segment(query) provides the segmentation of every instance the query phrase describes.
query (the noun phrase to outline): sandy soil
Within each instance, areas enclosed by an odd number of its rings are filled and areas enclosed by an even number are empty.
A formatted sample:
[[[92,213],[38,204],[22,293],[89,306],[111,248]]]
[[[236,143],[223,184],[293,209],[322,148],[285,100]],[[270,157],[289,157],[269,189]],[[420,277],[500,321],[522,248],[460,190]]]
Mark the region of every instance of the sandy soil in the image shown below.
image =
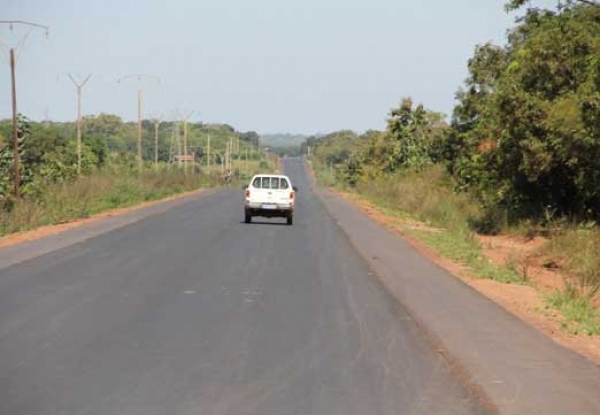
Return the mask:
[[[118,215],[167,201],[182,198],[194,194],[205,192],[208,189],[200,189],[182,193],[154,201],[145,202],[134,206],[112,209],[89,217],[74,221],[65,223],[43,226],[32,230],[14,233],[4,236],[0,238],[0,248],[14,245],[43,238],[52,235],[105,218]]]
[[[478,236],[482,246],[482,253],[491,261],[502,266],[512,265],[530,281],[530,285],[506,284],[491,280],[473,278],[464,276],[467,266],[439,256],[433,249],[420,240],[407,234],[406,230],[413,229],[435,232],[439,230],[418,222],[388,215],[383,210],[356,196],[341,192],[336,192],[342,197],[355,205],[376,221],[384,225],[404,239],[425,256],[516,316],[551,338],[556,342],[600,364],[600,336],[573,335],[566,332],[561,328],[562,315],[557,311],[546,307],[543,300],[544,295],[564,287],[565,276],[560,273],[560,267],[548,267],[553,261],[539,254],[540,248],[548,241],[543,238],[526,239],[521,237],[501,235],[497,236]]]

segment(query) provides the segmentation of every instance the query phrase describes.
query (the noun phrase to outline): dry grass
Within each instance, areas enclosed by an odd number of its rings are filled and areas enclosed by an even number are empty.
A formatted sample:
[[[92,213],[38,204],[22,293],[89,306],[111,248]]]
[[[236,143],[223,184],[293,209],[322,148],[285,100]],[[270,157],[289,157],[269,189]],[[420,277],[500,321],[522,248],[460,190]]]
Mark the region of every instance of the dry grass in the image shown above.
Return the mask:
[[[181,169],[171,165],[161,164],[157,170],[150,166],[141,174],[124,166],[112,165],[96,171],[73,182],[57,183],[36,183],[34,192],[24,198],[9,209],[4,210],[0,209],[0,236],[20,231],[33,229],[40,226],[68,222],[87,217],[100,212],[114,208],[131,206],[142,202],[161,199],[182,192],[199,188],[224,185],[223,177],[224,171],[221,166],[201,166],[197,164],[188,168],[188,175]],[[242,161],[234,161],[232,186],[244,183],[253,175],[259,172],[273,172],[277,167],[272,160],[249,160],[247,164]]]
[[[600,291],[600,228],[590,225],[584,226],[565,226],[553,233],[553,235],[545,249],[545,253],[552,258],[556,258],[556,262],[563,264],[563,267],[570,277],[567,285],[572,286],[579,295],[593,301]]]
[[[37,183],[35,195],[26,196],[9,210],[0,210],[0,236],[19,231],[32,229],[40,226],[67,222],[86,217],[113,208],[130,206],[141,202],[155,200],[185,191],[203,187],[209,187],[215,184],[216,178],[208,175],[185,175],[181,170],[175,169],[148,170],[140,175],[123,168],[113,167],[97,171],[74,182],[54,184]]]
[[[356,190],[379,205],[387,208],[398,209],[411,214],[417,219],[438,227],[449,228],[466,228],[471,221],[480,216],[480,211],[477,205],[468,195],[455,193],[451,187],[446,174],[440,165],[423,172],[409,172],[358,184]]]

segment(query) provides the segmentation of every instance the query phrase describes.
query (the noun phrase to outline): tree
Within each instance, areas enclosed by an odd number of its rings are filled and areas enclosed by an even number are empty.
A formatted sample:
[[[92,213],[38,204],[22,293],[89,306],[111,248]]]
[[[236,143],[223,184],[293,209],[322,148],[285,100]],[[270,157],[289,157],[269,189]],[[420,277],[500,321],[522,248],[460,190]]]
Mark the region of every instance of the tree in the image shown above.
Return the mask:
[[[511,0],[505,4],[505,8],[509,11],[516,10],[531,2],[531,0]],[[578,3],[583,4],[595,6],[600,6],[600,3],[592,0],[566,0],[565,6],[571,6]]]
[[[488,48],[478,49],[472,62],[479,61],[486,62],[484,66],[470,65],[470,76],[467,82],[468,93],[459,94],[460,102],[455,111],[453,122],[453,136],[459,144],[458,157],[453,162],[453,169],[463,184],[475,185],[485,206],[494,208],[499,206],[515,216],[542,217],[546,210],[577,217],[600,216],[600,190],[597,185],[600,174],[600,132],[598,125],[600,102],[600,8],[581,4],[563,8],[558,13],[530,9],[519,26],[510,33],[508,46],[498,51]],[[491,74],[489,82],[483,83],[481,74]],[[485,60],[478,57],[485,50]]]

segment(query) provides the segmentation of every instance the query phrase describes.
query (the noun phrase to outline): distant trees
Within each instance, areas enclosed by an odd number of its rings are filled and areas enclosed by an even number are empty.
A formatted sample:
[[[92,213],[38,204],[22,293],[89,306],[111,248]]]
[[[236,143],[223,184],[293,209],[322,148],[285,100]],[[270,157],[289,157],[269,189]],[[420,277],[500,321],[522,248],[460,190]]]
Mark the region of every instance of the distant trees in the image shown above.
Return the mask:
[[[248,132],[245,132],[240,134],[240,139],[252,145],[253,146],[258,147],[260,143],[260,137],[256,132],[252,131]]]
[[[76,135],[76,123],[33,122],[20,115],[18,129],[19,133],[20,171],[23,196],[34,196],[45,184],[74,180],[77,176]],[[125,122],[118,116],[110,114],[84,116],[82,160],[82,172],[87,174],[108,164],[118,164],[122,167],[136,169],[137,139],[137,124]],[[189,125],[188,152],[195,155],[197,160],[201,160],[205,155],[208,137],[210,136],[212,155],[216,155],[215,150],[222,153],[231,139],[240,139],[240,149],[244,146],[258,146],[258,134],[254,132],[238,133],[230,125],[193,123]],[[6,137],[12,137],[12,124],[8,121],[0,121],[0,208],[10,208],[13,201],[14,172],[13,167],[13,142]],[[174,122],[163,122],[159,135],[159,161],[166,162],[178,151],[177,143],[174,134],[177,130]],[[154,126],[148,119],[142,122],[144,131],[143,138],[144,159],[154,160]]]
[[[436,161],[439,156],[437,152],[438,147],[437,143],[447,126],[443,121],[443,115],[426,110],[422,105],[414,106],[411,98],[404,98],[398,108],[390,110],[386,131],[368,131],[361,136],[351,131],[340,131],[318,137],[309,138],[303,146],[303,153],[309,145],[319,159],[329,166],[334,167],[339,180],[353,186],[360,181],[367,181],[382,175],[405,169],[420,171]]]

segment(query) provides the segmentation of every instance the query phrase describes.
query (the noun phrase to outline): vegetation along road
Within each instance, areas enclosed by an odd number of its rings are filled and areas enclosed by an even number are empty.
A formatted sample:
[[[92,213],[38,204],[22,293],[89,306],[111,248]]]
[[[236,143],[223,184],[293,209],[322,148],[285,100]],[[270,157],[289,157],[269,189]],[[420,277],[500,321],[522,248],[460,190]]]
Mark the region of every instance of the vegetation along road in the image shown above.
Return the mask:
[[[0,75],[1,114],[0,131],[0,415],[478,415],[600,415],[600,0],[535,1],[450,2],[324,2],[304,0],[280,7],[279,2],[203,2],[176,0],[179,5],[155,10],[161,24],[148,13],[159,6],[147,1],[142,9],[118,7],[119,20],[90,6],[41,8],[15,0],[5,8],[19,20],[0,20],[0,50],[9,59],[12,100],[8,101],[8,73]],[[50,86],[61,78],[51,72],[86,63],[99,65],[95,75],[67,73],[77,88],[77,123],[66,116],[66,100]],[[477,44],[466,63],[462,34],[485,40],[501,6],[516,19],[502,42]],[[46,16],[58,35],[46,52],[34,47],[20,54],[30,33],[53,32],[29,18]],[[467,75],[450,109],[441,98],[452,74],[459,52]],[[143,68],[170,71],[164,91],[157,75],[129,74],[126,56]],[[294,212],[293,219],[244,217],[244,191],[252,213]],[[81,111],[82,86],[85,90],[85,116]],[[392,99],[399,101],[382,121]],[[116,10],[107,0],[98,7]],[[129,118],[136,103],[137,122]]]
[[[83,239],[76,236],[91,232],[84,226],[68,232],[73,244],[7,267],[8,255],[0,256],[0,332],[1,414],[166,414],[269,414],[397,414],[458,414],[501,413],[593,414],[600,408],[599,395],[588,392],[597,386],[598,370],[582,358],[563,351],[416,254],[410,247],[390,244],[390,236],[373,234],[373,223],[341,200],[315,193],[301,161],[288,158],[283,167],[298,187],[297,221],[292,228],[277,220],[242,224],[242,191],[226,189],[199,195],[147,215],[131,218],[112,230]],[[395,266],[411,292],[408,311],[382,283],[388,276],[386,247],[395,251]],[[453,306],[419,284],[418,280],[438,283]],[[467,367],[455,362],[445,347],[465,349]],[[365,259],[363,244],[380,252],[379,266]],[[498,324],[515,336],[506,338],[488,326]],[[411,312],[420,312],[419,300],[429,311],[415,321]],[[479,355],[477,377],[470,376],[475,353]],[[43,240],[20,247],[39,250]],[[548,394],[548,385],[566,392]],[[436,342],[436,333],[448,336]],[[428,318],[438,319],[432,327]]]

